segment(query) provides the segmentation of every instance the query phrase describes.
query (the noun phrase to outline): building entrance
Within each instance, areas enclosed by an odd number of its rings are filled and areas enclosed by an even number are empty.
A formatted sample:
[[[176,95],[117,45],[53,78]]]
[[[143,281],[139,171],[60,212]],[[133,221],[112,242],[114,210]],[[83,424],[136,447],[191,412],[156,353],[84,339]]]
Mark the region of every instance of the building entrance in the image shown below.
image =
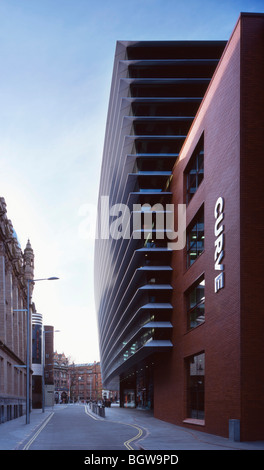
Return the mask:
[[[149,365],[145,365],[132,372],[126,377],[120,377],[120,406],[129,408],[152,409],[154,400],[153,393],[154,388],[153,385],[153,368]]]

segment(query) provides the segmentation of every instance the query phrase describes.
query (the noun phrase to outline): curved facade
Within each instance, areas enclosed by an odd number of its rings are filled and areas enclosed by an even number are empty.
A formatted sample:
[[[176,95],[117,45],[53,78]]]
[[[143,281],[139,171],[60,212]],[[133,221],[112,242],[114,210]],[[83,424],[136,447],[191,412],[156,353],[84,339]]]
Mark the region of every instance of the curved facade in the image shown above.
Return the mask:
[[[234,440],[262,440],[264,412],[263,339],[263,264],[262,235],[264,228],[263,168],[264,77],[263,56],[264,14],[241,13],[228,42],[141,42],[117,44],[106,132],[99,198],[98,236],[95,255],[95,277],[103,380],[106,385],[117,376],[120,381],[120,402],[122,406],[154,407],[154,417],[188,428],[224,436]],[[181,238],[179,209],[185,207],[185,235],[175,247],[175,235]],[[166,221],[174,215],[176,225],[168,226]]]
[[[95,294],[98,317],[102,374],[105,385],[119,375],[121,386],[121,402],[135,404],[139,402],[149,407],[153,401],[153,385],[152,380],[155,361],[163,353],[169,353],[174,346],[171,339],[172,319],[171,250],[168,246],[168,233],[159,221],[165,221],[172,195],[170,188],[173,167],[225,46],[225,42],[172,42],[162,41],[144,42],[117,42],[105,137],[98,205],[98,230],[95,251]],[[141,391],[136,376],[139,370],[143,371]],[[135,229],[135,221],[140,222]],[[150,207],[143,208],[144,203]]]

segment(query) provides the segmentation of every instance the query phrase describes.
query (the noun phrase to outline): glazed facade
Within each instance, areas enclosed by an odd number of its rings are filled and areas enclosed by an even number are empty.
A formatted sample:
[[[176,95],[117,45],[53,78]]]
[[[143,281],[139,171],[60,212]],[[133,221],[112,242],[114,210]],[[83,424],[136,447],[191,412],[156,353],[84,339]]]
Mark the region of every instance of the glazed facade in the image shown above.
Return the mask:
[[[43,331],[42,314],[36,313],[32,313],[32,372],[33,370],[32,379],[32,408],[42,408],[42,386],[43,364]]]
[[[263,323],[260,291],[254,287],[261,285],[261,248],[256,254],[252,247],[257,234],[263,229],[263,195],[254,182],[260,178],[257,168],[263,165],[261,158],[263,115],[263,44],[264,16],[241,14],[229,42],[139,42],[117,43],[102,165],[98,209],[98,230],[95,253],[95,280],[103,381],[105,385],[118,376],[120,381],[120,401],[123,406],[153,407],[155,417],[191,428],[228,436],[232,425],[237,427],[240,439],[263,439],[261,421],[264,417],[262,356],[264,351],[260,333]],[[176,249],[172,246],[170,231],[163,229],[159,218],[173,212],[175,221],[174,230],[179,233],[179,205],[186,208],[186,226],[184,246]],[[138,216],[142,219],[141,230],[132,231]],[[121,224],[120,212],[129,209]],[[115,224],[119,226],[120,238],[116,237]],[[124,219],[129,227],[128,233],[124,229]],[[110,225],[110,237],[107,231],[107,220]]]

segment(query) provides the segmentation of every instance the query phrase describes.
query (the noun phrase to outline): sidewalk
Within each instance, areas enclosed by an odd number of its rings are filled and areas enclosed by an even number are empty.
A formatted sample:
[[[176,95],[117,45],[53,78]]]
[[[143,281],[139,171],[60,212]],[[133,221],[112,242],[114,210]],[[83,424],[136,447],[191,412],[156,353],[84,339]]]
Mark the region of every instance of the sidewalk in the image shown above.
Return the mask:
[[[112,406],[111,408],[105,408],[105,420],[122,422],[137,425],[146,431],[146,436],[137,442],[138,449],[147,450],[264,450],[264,441],[256,442],[237,442],[218,436],[209,434],[199,431],[195,431],[162,421],[153,417],[153,413],[145,410],[133,409],[126,409]]]
[[[26,415],[6,422],[0,425],[0,450],[15,450],[28,438],[33,435],[36,431],[46,419],[50,416],[52,412],[52,408],[47,408],[43,414],[42,409],[34,409],[30,414],[30,423],[26,425]]]

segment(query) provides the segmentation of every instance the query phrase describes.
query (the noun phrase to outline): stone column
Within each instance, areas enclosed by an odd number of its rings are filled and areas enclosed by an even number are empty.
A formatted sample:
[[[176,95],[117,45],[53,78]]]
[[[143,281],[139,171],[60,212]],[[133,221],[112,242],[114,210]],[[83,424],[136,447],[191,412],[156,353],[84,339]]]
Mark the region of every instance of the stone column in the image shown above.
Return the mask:
[[[4,343],[6,343],[6,307],[5,300],[6,296],[5,291],[5,256],[4,243],[0,242],[0,340]]]

